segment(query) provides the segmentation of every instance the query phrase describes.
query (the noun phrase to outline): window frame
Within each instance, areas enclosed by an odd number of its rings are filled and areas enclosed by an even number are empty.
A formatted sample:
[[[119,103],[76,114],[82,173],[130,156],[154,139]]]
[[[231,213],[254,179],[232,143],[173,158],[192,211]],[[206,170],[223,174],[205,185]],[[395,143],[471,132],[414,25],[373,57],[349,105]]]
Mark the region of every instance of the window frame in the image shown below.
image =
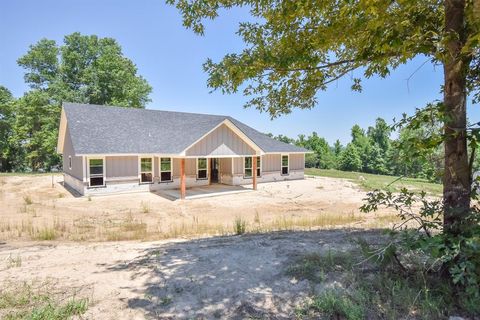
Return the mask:
[[[280,162],[281,166],[281,174],[282,176],[286,176],[289,175],[290,172],[289,167],[290,162],[289,158],[289,154],[281,154]],[[283,164],[283,157],[287,157],[287,164],[285,167]],[[283,173],[283,168],[287,167],[287,173]]]
[[[244,179],[252,179],[253,177],[253,156],[248,156],[250,157],[243,157],[243,175]],[[261,177],[262,171],[261,167],[262,163],[262,160],[260,156],[256,156],[257,160],[257,168],[256,176],[257,178]],[[248,168],[245,166],[245,162],[247,158],[251,158],[251,166],[252,167]],[[252,170],[252,174],[251,176],[247,176],[246,174],[246,170],[248,169]]]
[[[105,157],[89,157],[88,156],[86,166],[87,164],[87,180],[88,188],[99,188],[106,187],[106,164]],[[90,171],[90,161],[93,160],[102,160],[102,174],[93,174],[93,177]],[[103,184],[99,185],[92,185],[91,182],[91,178],[100,178],[98,177],[102,177],[103,181]]]
[[[139,183],[142,184],[153,184],[154,182],[154,157],[152,156],[139,156],[138,159],[138,171]],[[151,171],[142,171],[142,159],[150,159],[151,161]],[[148,174],[146,173],[150,173],[152,178],[151,177],[151,181],[142,181],[142,174]]]
[[[173,158],[171,157],[161,157],[160,155],[159,160],[159,183],[166,183],[173,182]],[[170,170],[166,171],[163,171],[162,168],[162,159],[169,159],[170,161]],[[162,173],[164,172],[170,172],[170,179],[168,180],[162,180]]]
[[[199,180],[208,180],[209,178],[209,163],[208,158],[204,157],[197,157],[196,160],[196,179]],[[201,159],[205,159],[206,164],[206,168],[204,169],[199,169],[199,160]],[[199,170],[206,171],[206,177],[204,178],[200,178],[199,175]]]

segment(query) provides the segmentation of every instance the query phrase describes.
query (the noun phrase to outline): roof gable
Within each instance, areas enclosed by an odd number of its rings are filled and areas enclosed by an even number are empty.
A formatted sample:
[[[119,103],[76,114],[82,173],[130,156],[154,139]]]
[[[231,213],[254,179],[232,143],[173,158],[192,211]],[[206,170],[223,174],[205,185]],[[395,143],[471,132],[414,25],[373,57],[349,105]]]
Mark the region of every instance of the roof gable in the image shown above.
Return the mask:
[[[204,156],[208,155],[217,156],[254,155],[262,151],[252,142],[248,142],[236,132],[233,124],[228,120],[226,120],[191,146],[185,150],[184,154],[187,156]]]

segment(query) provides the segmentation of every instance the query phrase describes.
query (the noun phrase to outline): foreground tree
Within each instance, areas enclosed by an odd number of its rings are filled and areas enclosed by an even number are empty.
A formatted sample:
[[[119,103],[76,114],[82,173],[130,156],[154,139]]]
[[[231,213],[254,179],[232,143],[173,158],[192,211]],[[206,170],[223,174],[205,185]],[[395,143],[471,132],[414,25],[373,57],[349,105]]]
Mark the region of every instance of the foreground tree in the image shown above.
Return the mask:
[[[445,139],[444,212],[444,231],[452,235],[463,233],[465,217],[470,213],[471,174],[469,170],[466,125],[466,96],[471,93],[478,102],[480,83],[480,0],[432,0],[418,1],[414,0],[398,1],[381,0],[367,1],[281,1],[263,0],[206,0],[202,2],[185,0],[166,0],[182,11],[185,26],[200,34],[204,32],[203,20],[217,17],[220,9],[244,6],[248,7],[256,22],[242,22],[238,32],[248,47],[240,53],[228,54],[219,62],[207,61],[204,66],[209,75],[208,85],[225,93],[232,93],[242,89],[244,94],[253,97],[246,105],[270,113],[272,117],[291,112],[292,108],[312,108],[317,104],[316,92],[327,89],[328,84],[360,68],[365,78],[375,75],[386,77],[393,69],[417,56],[425,56],[433,62],[442,64],[444,71],[443,98]],[[352,76],[352,90],[361,90],[361,78]]]

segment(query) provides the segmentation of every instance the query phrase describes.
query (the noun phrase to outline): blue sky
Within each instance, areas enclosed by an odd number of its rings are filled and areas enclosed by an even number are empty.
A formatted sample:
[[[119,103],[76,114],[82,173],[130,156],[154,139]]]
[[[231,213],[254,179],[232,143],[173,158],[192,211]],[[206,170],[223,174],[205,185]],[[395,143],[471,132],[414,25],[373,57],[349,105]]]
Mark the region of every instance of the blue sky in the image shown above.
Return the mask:
[[[208,57],[217,61],[226,53],[240,51],[243,47],[242,41],[235,33],[239,22],[250,18],[245,10],[233,10],[222,15],[217,20],[208,23],[205,37],[198,36],[183,27],[180,15],[175,8],[165,5],[163,0],[85,0],[81,1],[65,0],[3,0],[0,5],[0,84],[10,89],[15,96],[21,96],[27,88],[23,80],[23,70],[17,66],[16,60],[26,52],[29,46],[44,37],[61,42],[64,35],[78,31],[84,34],[96,34],[102,37],[114,37],[121,45],[125,54],[137,65],[139,72],[152,86],[151,102],[146,108],[230,115],[262,131],[294,137],[301,133],[308,134],[315,131],[332,143],[338,138],[344,143],[350,140],[350,129],[356,122],[363,127],[371,126],[377,117],[384,117],[389,123],[395,117],[399,118],[403,112],[412,113],[416,107],[420,107],[436,99],[441,99],[440,88],[443,72],[442,67],[425,64],[407,83],[407,79],[426,59],[420,57],[394,71],[387,79],[374,78],[364,81],[362,93],[350,92],[350,82],[346,79],[333,83],[327,92],[318,92],[318,106],[311,110],[296,110],[291,114],[273,120],[266,114],[260,114],[256,109],[244,109],[243,105],[247,99],[240,94],[224,96],[219,92],[210,93],[206,85],[207,76],[202,69],[202,64]],[[472,120],[480,121],[478,106],[469,106],[469,115]]]

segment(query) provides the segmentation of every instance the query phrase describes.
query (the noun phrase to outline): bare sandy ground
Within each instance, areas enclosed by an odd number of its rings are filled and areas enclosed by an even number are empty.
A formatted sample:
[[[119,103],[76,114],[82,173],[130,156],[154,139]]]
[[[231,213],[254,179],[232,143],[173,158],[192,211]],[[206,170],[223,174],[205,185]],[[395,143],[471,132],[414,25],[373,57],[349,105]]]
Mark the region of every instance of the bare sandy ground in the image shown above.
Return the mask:
[[[158,240],[167,238],[194,237],[209,235],[223,235],[232,233],[235,220],[239,217],[247,222],[247,228],[268,231],[297,226],[305,229],[325,226],[324,217],[334,215],[339,217],[356,216],[351,222],[372,222],[371,216],[361,214],[358,209],[366,195],[352,183],[343,179],[322,178],[260,184],[258,191],[182,201],[173,201],[154,193],[137,193],[92,197],[75,197],[61,186],[62,177],[57,174],[52,188],[50,175],[40,176],[0,176],[0,240],[35,240],[44,238],[77,241],[134,240]]]
[[[91,302],[85,318],[90,319],[211,319],[217,318],[240,319],[250,318],[293,319],[295,310],[308,296],[323,288],[311,287],[307,281],[299,281],[287,275],[286,271],[292,260],[302,254],[313,252],[325,253],[329,250],[348,250],[352,245],[351,240],[359,235],[368,239],[378,237],[378,233],[371,231],[332,230],[305,232],[277,232],[266,234],[220,237],[183,241],[150,242],[146,243],[131,242],[87,244],[37,245],[0,245],[0,263],[5,263],[11,257],[21,257],[21,266],[0,270],[0,283],[7,281],[41,281],[54,278],[58,285],[78,289],[78,297],[87,296]]]
[[[75,197],[61,186],[61,176],[56,176],[53,188],[50,176],[1,176],[0,182],[0,285],[11,283],[52,281],[58,289],[74,290],[78,297],[89,297],[90,306],[85,317],[89,319],[202,319],[227,318],[231,319],[258,318],[285,319],[292,318],[296,307],[319,288],[312,288],[309,283],[286,276],[286,270],[294,258],[309,252],[324,252],[328,250],[347,250],[352,246],[351,239],[360,235],[366,237],[378,237],[378,232],[365,230],[393,222],[390,213],[364,215],[357,210],[366,194],[352,183],[342,179],[322,178],[260,184],[259,191],[182,201],[172,201],[153,193],[124,194],[99,197]],[[248,231],[256,233],[239,236],[232,235],[234,220],[240,217],[246,222]],[[54,230],[53,240],[40,242],[45,230]],[[111,242],[112,238],[138,240]],[[313,231],[273,231],[278,229],[307,230]]]

